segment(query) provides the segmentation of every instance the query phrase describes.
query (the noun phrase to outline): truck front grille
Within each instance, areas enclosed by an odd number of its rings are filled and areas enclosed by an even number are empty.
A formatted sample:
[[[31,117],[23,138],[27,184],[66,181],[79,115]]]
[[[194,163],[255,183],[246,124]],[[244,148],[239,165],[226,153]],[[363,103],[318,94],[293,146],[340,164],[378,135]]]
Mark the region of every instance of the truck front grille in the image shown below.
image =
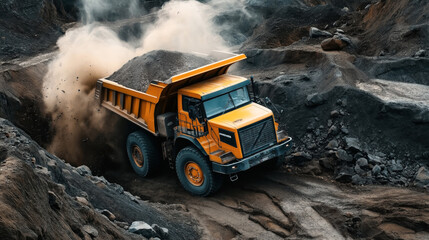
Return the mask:
[[[274,124],[272,117],[268,118],[254,124],[245,127],[239,130],[239,135],[242,149],[244,157],[246,157],[260,150],[262,150],[276,143],[276,138]]]

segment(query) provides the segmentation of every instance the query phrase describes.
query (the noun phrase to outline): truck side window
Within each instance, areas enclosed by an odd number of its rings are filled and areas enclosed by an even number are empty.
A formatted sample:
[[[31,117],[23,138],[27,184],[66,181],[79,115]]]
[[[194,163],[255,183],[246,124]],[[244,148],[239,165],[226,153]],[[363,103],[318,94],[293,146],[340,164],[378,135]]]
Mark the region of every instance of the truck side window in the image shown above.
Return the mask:
[[[183,111],[184,111],[188,112],[189,110],[189,108],[190,98],[186,96],[182,96],[182,107]]]

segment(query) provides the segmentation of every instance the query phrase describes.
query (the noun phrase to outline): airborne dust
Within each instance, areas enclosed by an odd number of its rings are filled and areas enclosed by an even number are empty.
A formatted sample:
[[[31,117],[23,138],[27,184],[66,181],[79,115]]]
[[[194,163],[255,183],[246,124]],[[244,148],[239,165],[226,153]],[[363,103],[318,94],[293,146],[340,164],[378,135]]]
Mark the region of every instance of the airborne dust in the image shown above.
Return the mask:
[[[214,24],[212,20],[224,0],[214,0],[205,4],[195,1],[171,1],[163,5],[156,15],[155,21],[142,27],[145,31],[138,43],[137,47],[120,39],[117,33],[108,26],[113,23],[108,21],[98,22],[97,20],[109,19],[111,9],[117,8],[119,4],[113,1],[97,1],[83,0],[82,24],[69,30],[57,43],[58,47],[58,55],[49,66],[49,70],[44,79],[43,90],[46,113],[51,116],[54,135],[48,150],[54,153],[74,165],[86,164],[94,168],[100,167],[102,162],[108,160],[118,161],[120,157],[119,153],[124,147],[117,135],[121,133],[119,118],[113,116],[98,105],[94,98],[94,90],[97,79],[109,76],[129,60],[152,50],[161,49],[185,52],[194,52],[207,53],[212,50],[229,50],[227,44],[219,34],[222,29]],[[135,0],[130,0],[118,7],[125,9],[123,19],[134,18],[148,14],[145,10],[139,7]],[[139,14],[135,9],[142,9]],[[240,5],[240,0],[235,2]]]

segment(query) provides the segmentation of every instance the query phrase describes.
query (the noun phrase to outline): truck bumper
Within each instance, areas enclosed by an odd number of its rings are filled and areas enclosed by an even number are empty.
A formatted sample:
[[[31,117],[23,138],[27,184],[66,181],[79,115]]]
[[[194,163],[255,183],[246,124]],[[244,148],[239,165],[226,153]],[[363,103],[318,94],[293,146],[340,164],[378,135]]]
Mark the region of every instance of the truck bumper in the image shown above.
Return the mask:
[[[291,149],[292,145],[292,138],[289,137],[286,141],[262,151],[255,154],[246,158],[242,159],[237,162],[232,163],[228,164],[221,164],[212,162],[212,168],[214,172],[225,174],[232,174],[244,171],[249,169],[264,162],[279,156],[283,155]]]

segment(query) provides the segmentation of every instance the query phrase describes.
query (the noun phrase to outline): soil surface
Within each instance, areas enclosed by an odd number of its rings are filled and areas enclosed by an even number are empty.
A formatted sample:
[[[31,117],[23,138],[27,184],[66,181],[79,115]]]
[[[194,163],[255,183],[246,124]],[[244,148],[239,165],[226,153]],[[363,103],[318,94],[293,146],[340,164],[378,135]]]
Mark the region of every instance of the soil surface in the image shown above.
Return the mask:
[[[300,176],[286,171],[271,171],[261,167],[241,175],[238,181],[227,184],[217,193],[213,196],[205,198],[193,197],[182,189],[173,171],[150,179],[143,179],[136,176],[131,169],[106,173],[107,178],[122,185],[131,192],[145,200],[170,204],[182,204],[198,221],[204,227],[205,239],[304,239],[360,239],[427,239],[429,235],[429,211],[429,194],[417,190],[384,186],[355,187],[348,185],[340,185],[321,177]]]

